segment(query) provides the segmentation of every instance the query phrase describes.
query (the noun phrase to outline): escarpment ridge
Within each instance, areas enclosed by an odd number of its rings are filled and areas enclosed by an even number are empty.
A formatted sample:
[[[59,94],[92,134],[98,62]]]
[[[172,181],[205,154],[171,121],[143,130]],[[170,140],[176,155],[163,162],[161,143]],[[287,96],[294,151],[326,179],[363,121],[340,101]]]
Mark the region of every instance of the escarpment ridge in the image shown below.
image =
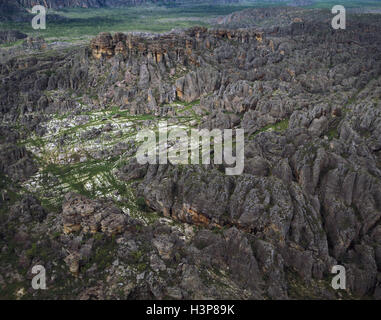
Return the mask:
[[[225,39],[242,43],[247,43],[255,41],[262,42],[262,38],[263,32],[250,29],[245,30],[213,29],[208,29],[204,27],[194,27],[181,32],[177,31],[159,35],[139,33],[131,33],[127,34],[119,33],[115,33],[112,37],[110,33],[101,33],[91,41],[91,48],[93,56],[98,59],[102,57],[110,58],[116,54],[121,54],[126,57],[130,55],[145,55],[154,56],[157,62],[160,62],[162,55],[170,51],[182,56],[186,54],[191,55],[193,49],[199,50],[206,49],[214,49],[216,41]]]

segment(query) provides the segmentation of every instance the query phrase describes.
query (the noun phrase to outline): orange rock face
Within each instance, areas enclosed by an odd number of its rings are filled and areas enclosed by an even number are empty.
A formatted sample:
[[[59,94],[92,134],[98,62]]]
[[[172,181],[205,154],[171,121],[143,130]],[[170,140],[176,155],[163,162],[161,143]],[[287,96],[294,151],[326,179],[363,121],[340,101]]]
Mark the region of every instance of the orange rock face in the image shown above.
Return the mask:
[[[110,33],[100,33],[96,38],[92,40],[91,45],[92,53],[95,58],[99,59],[102,57],[112,57],[115,53],[115,46],[113,43],[113,39]]]

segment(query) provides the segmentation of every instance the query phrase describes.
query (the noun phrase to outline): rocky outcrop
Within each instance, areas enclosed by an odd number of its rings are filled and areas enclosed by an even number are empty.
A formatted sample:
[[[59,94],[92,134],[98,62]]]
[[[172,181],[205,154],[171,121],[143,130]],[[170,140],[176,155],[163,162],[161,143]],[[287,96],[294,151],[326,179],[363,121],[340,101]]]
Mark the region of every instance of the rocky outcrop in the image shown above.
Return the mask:
[[[34,37],[36,38],[31,37],[27,37],[27,39],[23,42],[23,46],[27,49],[36,50],[42,50],[47,49],[47,44],[43,38],[41,37]]]
[[[32,159],[31,153],[27,151],[25,147],[16,145],[16,141],[19,139],[19,134],[10,128],[6,126],[0,126],[0,174],[7,177],[13,181],[17,182],[24,181],[37,171],[37,167]]]
[[[110,33],[101,33],[91,41],[91,48],[94,58],[98,59],[102,57],[110,58],[116,54],[121,54],[126,57],[130,56],[147,56],[152,58],[155,62],[160,63],[164,57],[171,52],[176,53],[178,57],[185,55],[190,56],[194,50],[208,49],[212,49],[215,42],[222,39],[226,39],[242,43],[248,43],[256,41],[262,41],[263,33],[255,30],[241,30],[209,29],[201,27],[195,27],[182,32],[176,31],[164,34],[154,35],[138,33],[128,33],[130,34],[117,33],[112,36]]]
[[[16,30],[10,30],[8,31],[0,31],[0,44],[15,42],[15,41],[26,38],[28,36],[25,34]]]
[[[93,233],[102,232],[110,236],[121,233],[124,231],[128,222],[128,216],[124,214],[121,210],[114,206],[110,206],[110,204],[100,202],[88,199],[80,195],[70,193],[65,196],[65,200],[62,207],[63,223],[63,232],[66,234],[83,230],[84,233]]]

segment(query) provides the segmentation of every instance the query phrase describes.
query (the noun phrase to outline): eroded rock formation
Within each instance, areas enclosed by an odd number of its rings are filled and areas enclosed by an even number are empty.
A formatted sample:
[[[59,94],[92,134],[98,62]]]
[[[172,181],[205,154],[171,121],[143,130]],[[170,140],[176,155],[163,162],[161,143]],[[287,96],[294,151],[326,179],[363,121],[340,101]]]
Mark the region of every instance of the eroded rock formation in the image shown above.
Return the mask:
[[[0,65],[1,150],[3,185],[1,197],[1,274],[10,274],[9,279],[0,280],[0,286],[10,288],[24,277],[32,265],[45,263],[48,271],[60,278],[75,275],[77,286],[68,281],[54,286],[56,277],[50,280],[52,297],[82,298],[179,299],[226,298],[253,299],[334,298],[380,298],[381,242],[381,118],[380,107],[381,81],[381,25],[379,16],[361,16],[349,21],[347,30],[332,31],[324,12],[314,10],[247,10],[220,20],[223,29],[196,28],[157,35],[134,33],[100,34],[90,44],[48,54],[32,54],[10,58]],[[205,165],[139,164],[135,156],[138,145],[134,135],[144,128],[157,129],[157,123],[164,119],[171,125],[202,129],[245,129],[245,169],[241,176],[226,176],[226,163]],[[334,291],[331,286],[331,268],[339,263],[347,269],[347,291]],[[26,293],[27,297],[38,297],[38,292]],[[259,17],[249,27],[248,23],[253,16]]]

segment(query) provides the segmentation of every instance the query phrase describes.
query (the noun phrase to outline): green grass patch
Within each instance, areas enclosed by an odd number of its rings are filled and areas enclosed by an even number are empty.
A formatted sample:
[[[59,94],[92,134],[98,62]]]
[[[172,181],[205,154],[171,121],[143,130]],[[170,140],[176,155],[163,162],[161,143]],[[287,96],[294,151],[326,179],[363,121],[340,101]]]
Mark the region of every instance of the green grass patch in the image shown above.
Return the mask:
[[[0,44],[0,48],[6,48],[11,47],[22,44],[23,43],[25,39],[21,39],[19,40],[18,40],[14,42],[12,42]]]
[[[282,120],[274,124],[271,124],[267,125],[259,130],[256,131],[252,136],[252,137],[258,134],[263,132],[268,131],[282,132],[288,129],[289,125],[289,119],[284,119],[286,120]]]
[[[74,8],[51,11],[48,12],[60,15],[66,19],[54,21],[47,21],[47,28],[44,30],[33,30],[30,22],[4,22],[0,23],[0,30],[16,29],[29,35],[36,36],[42,36],[46,38],[58,38],[64,41],[70,41],[78,39],[84,39],[88,36],[94,36],[101,32],[122,32],[135,31],[164,32],[172,30],[174,28],[188,28],[196,25],[203,26],[209,26],[208,19],[259,5],[257,4],[218,5],[192,4],[194,5],[164,6],[143,6],[116,8]]]
[[[327,8],[331,9],[332,8],[336,5],[342,5],[346,8],[362,8],[366,7],[371,8],[381,8],[381,2],[375,0],[371,1],[357,0],[320,0],[309,6],[307,7],[310,8],[327,9]]]

